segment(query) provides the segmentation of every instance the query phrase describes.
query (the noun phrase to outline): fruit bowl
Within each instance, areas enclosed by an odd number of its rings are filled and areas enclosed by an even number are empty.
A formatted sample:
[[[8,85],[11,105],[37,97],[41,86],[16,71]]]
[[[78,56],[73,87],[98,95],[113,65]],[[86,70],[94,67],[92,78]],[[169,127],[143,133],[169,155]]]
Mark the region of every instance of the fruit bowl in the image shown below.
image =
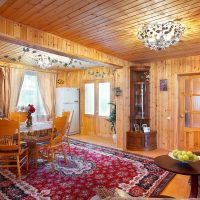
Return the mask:
[[[183,163],[196,162],[200,160],[200,156],[195,155],[191,153],[188,153],[184,151],[172,151],[174,152],[169,152],[168,156],[172,158],[173,159],[177,160]],[[185,153],[182,153],[183,152]]]

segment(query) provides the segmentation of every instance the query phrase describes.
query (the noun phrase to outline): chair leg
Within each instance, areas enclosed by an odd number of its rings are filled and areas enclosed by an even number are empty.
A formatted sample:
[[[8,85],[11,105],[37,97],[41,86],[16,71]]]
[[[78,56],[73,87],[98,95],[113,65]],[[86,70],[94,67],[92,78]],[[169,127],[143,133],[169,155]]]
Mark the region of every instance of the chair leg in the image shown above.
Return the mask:
[[[20,167],[20,163],[19,154],[17,157],[17,165],[18,177],[19,181],[21,178],[21,174]]]
[[[67,163],[67,160],[64,148],[63,143],[61,147],[62,147],[62,150],[64,157],[65,162]]]
[[[71,152],[70,143],[69,142],[69,138],[67,136],[67,140],[69,151],[70,154]]]
[[[28,172],[29,164],[29,160],[28,151],[26,151],[26,169]]]
[[[54,175],[54,163],[55,155],[53,151],[52,153],[51,159],[52,165],[52,172]]]

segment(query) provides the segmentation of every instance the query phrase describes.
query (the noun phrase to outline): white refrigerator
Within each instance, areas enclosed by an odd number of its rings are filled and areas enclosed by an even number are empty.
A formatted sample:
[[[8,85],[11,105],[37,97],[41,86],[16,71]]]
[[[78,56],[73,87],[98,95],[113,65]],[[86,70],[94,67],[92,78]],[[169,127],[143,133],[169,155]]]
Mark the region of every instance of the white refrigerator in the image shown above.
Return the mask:
[[[79,108],[79,91],[81,91],[77,88],[56,88],[56,115],[58,116],[62,116],[62,112],[73,111],[74,111],[71,125],[70,129],[69,134],[74,134],[79,133],[80,129],[80,125]]]

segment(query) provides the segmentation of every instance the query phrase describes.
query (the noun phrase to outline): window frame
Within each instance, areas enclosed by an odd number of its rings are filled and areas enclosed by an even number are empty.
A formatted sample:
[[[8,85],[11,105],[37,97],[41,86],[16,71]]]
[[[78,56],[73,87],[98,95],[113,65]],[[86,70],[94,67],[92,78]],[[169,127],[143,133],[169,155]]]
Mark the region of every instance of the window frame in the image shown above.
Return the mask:
[[[113,79],[109,78],[105,78],[103,79],[87,80],[83,82],[84,86],[84,98],[83,96],[84,100],[84,110],[83,108],[84,112],[85,117],[86,116],[93,117],[97,117],[106,119],[110,116],[103,116],[99,115],[99,83],[104,83],[109,82],[110,84],[110,102],[113,102],[114,98],[115,100],[114,96]],[[94,111],[94,115],[89,114],[85,114],[85,84],[87,84],[88,83],[94,83]],[[111,109],[112,109],[110,105],[110,111],[111,113]]]

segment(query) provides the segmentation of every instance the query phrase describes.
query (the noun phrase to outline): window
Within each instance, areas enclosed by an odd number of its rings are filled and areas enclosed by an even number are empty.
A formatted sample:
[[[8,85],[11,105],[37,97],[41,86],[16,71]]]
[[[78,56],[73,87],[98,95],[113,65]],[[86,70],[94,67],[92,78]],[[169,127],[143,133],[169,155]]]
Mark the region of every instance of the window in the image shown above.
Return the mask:
[[[109,105],[110,101],[110,82],[102,82],[104,83],[99,83],[99,107],[98,105],[99,109],[99,116],[109,116],[110,114],[110,103]]]
[[[94,100],[95,102],[94,91],[94,83],[86,83],[85,86],[85,114],[87,114],[94,115],[95,109],[95,104]]]
[[[20,93],[18,104],[18,107],[24,106],[28,106],[28,104],[32,104],[34,105],[36,109],[35,113],[32,114],[33,118],[33,119],[44,118],[46,115],[47,117],[46,111],[45,111],[41,96],[39,89],[37,76],[35,72],[26,72],[24,76],[24,79]]]
[[[95,112],[98,111],[98,116],[101,116],[106,117],[110,115],[110,105],[109,103],[111,102],[110,93],[111,93],[110,88],[110,82],[97,82],[93,83],[86,83],[85,86],[85,114],[95,115]],[[95,94],[99,95],[98,96],[97,95],[95,99]]]

